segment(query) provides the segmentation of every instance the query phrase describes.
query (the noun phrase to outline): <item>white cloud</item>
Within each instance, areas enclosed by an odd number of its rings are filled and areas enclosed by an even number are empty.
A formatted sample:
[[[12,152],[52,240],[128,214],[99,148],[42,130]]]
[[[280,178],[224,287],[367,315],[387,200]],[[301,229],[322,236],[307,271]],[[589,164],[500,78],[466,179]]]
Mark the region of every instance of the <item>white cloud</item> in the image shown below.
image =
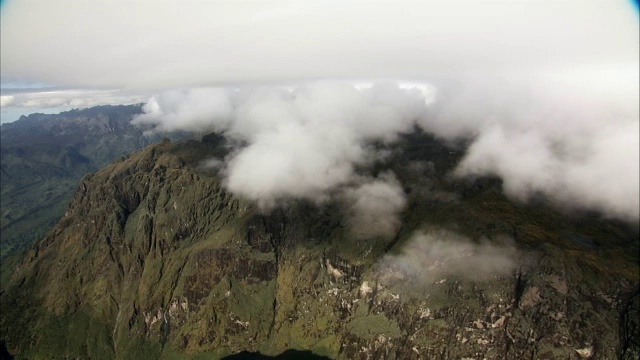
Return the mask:
[[[392,235],[399,223],[396,217],[404,207],[405,200],[402,188],[392,174],[384,174],[375,179],[364,178],[355,171],[356,166],[365,167],[377,158],[377,152],[370,148],[370,141],[394,142],[400,133],[411,131],[418,118],[425,112],[426,104],[421,88],[406,86],[402,88],[393,83],[378,83],[357,88],[346,82],[317,82],[287,89],[277,88],[246,88],[239,90],[205,89],[164,93],[151,99],[144,109],[146,113],[135,118],[134,123],[153,127],[156,131],[177,130],[201,131],[209,129],[223,132],[237,148],[226,160],[222,170],[227,188],[237,195],[255,201],[264,208],[270,208],[288,199],[305,199],[318,202],[334,199],[341,190],[350,204],[351,223],[356,227],[366,224],[368,230],[361,236]]]
[[[359,89],[350,84],[342,82],[317,82],[287,90],[278,88],[247,88],[237,91],[217,89],[203,89],[165,93],[153,97],[144,108],[145,114],[134,118],[133,123],[153,126],[156,131],[185,130],[193,131],[216,130],[225,132],[228,137],[248,144],[226,161],[227,186],[237,194],[259,202],[265,206],[286,198],[304,198],[322,202],[330,190],[354,181],[354,165],[368,163],[371,153],[366,149],[368,142],[374,140],[393,141],[399,133],[411,130],[417,118],[425,111],[426,105],[421,92],[413,88],[402,89],[392,83],[380,83]]]
[[[4,76],[83,88],[166,89],[210,85],[241,87],[240,91],[201,89],[165,93],[153,98],[138,121],[162,131],[184,129],[194,131],[223,130],[231,139],[249,144],[226,161],[227,185],[241,195],[267,204],[291,196],[321,201],[333,189],[354,182],[354,168],[370,161],[372,155],[365,143],[374,140],[392,142],[398,133],[412,129],[416,119],[423,128],[444,138],[470,138],[474,142],[456,173],[464,176],[494,174],[503,177],[507,193],[523,200],[538,191],[571,206],[593,208],[620,218],[638,218],[638,70],[640,63],[638,15],[630,2],[593,0],[480,2],[472,0],[432,1],[326,1],[320,5],[310,1],[239,2],[227,0],[189,4],[184,1],[124,1],[35,0],[6,2],[2,9],[0,69]],[[133,102],[133,93],[83,92],[15,95],[13,106],[64,107]],[[404,80],[410,83],[431,83],[433,87],[420,86],[411,94],[388,84],[370,91],[353,86],[320,84],[287,90],[285,84],[323,78]],[[249,83],[282,85],[279,89],[243,89]],[[436,104],[431,115],[422,113],[428,102]]]
[[[405,282],[411,286],[430,285],[449,276],[456,276],[474,280],[487,280],[494,276],[502,276],[509,275],[514,269],[519,255],[511,240],[505,237],[491,241],[484,239],[474,241],[464,236],[447,230],[433,229],[429,231],[414,233],[399,249],[399,253],[388,253],[377,266],[380,272],[380,281],[386,285],[393,285],[399,282]]]
[[[604,126],[597,135],[590,136],[580,140],[572,139],[554,142],[546,134],[534,132],[515,134],[497,127],[484,130],[468,151],[467,155],[457,169],[457,174],[462,176],[491,174],[500,176],[504,181],[504,188],[507,194],[521,200],[526,200],[537,193],[542,193],[563,205],[589,209],[599,209],[608,216],[637,221],[640,215],[640,197],[638,176],[640,159],[637,152],[640,147],[638,139],[639,128],[637,122],[615,126]]]
[[[370,238],[376,236],[386,236],[390,237],[396,234],[400,227],[401,223],[398,215],[406,206],[406,197],[401,185],[392,172],[386,172],[374,179],[370,178],[364,180],[362,184],[345,189],[345,198],[349,204],[348,209],[348,220],[352,234],[357,238]]]
[[[130,104],[142,103],[148,100],[148,95],[139,93],[113,90],[77,90],[73,89],[57,90],[49,90],[36,88],[25,90],[26,89],[17,90],[13,89],[7,90],[2,93],[9,93],[12,95],[2,95],[2,102],[3,114],[7,115],[2,117],[2,122],[14,121],[21,115],[26,115],[37,112],[55,113],[68,110],[75,108],[83,108],[101,105]]]
[[[609,96],[612,87],[592,88],[548,81],[527,82],[525,87],[521,84],[480,81],[476,78],[457,87],[439,86],[435,102],[426,100],[434,95],[423,86],[414,87],[389,83],[377,83],[369,87],[361,83],[355,86],[342,82],[318,82],[286,89],[275,87],[206,90],[174,92],[154,97],[146,108],[147,113],[134,120],[160,130],[217,130],[225,133],[238,147],[226,160],[223,170],[227,187],[236,194],[256,201],[266,208],[273,206],[280,200],[303,198],[318,202],[326,201],[338,190],[352,195],[368,188],[354,169],[365,167],[384,154],[371,149],[371,141],[393,142],[401,133],[412,131],[415,125],[444,138],[467,138],[472,142],[455,173],[459,176],[497,175],[503,179],[505,192],[513,198],[525,201],[537,194],[543,193],[562,207],[598,210],[608,216],[634,221],[639,218],[638,129],[638,109],[629,95]],[[386,201],[391,213],[398,214],[405,198],[396,192],[395,201]],[[389,192],[399,187],[385,179]],[[351,197],[356,209],[359,200]]]
[[[71,89],[67,90],[45,91],[36,89],[33,91],[26,91],[16,92],[11,95],[3,96],[3,107],[13,106],[16,107],[31,108],[35,111],[40,108],[64,107],[65,108],[82,108],[100,105],[142,103],[148,99],[148,95],[143,95],[119,91],[109,90],[75,90]],[[5,98],[12,100],[8,103],[4,104]]]
[[[296,88],[290,92],[265,88],[241,92],[236,100],[236,117],[229,124],[227,135],[248,142],[248,146],[238,152],[228,160],[227,172],[227,186],[235,193],[268,205],[285,198],[303,198],[318,201],[325,200],[330,191],[356,181],[354,165],[366,165],[371,159],[372,152],[367,148],[369,140],[393,141],[400,132],[410,131],[417,118],[424,112],[425,102],[418,92],[400,89],[397,85],[385,83],[358,90],[348,83],[320,82]]]
[[[167,91],[148,100],[143,108],[144,114],[135,118],[133,124],[153,126],[155,130],[167,132],[177,130],[200,132],[210,132],[224,126],[231,116],[232,108],[229,91],[222,89],[215,89],[197,88],[194,89]]]
[[[567,81],[567,78],[551,79],[537,79],[525,82],[508,84],[486,79],[480,82],[470,81],[458,89],[442,89],[434,111],[420,124],[426,129],[447,138],[468,137],[474,140],[456,171],[459,176],[496,175],[503,179],[505,192],[516,199],[526,200],[537,194],[544,194],[562,206],[600,210],[607,216],[636,221],[640,218],[639,142],[638,74],[638,69],[627,69],[624,76],[600,82],[600,77]]]
[[[6,96],[2,95],[4,96],[0,96],[0,107],[6,107],[11,105],[15,103],[15,97],[13,96],[8,95]]]

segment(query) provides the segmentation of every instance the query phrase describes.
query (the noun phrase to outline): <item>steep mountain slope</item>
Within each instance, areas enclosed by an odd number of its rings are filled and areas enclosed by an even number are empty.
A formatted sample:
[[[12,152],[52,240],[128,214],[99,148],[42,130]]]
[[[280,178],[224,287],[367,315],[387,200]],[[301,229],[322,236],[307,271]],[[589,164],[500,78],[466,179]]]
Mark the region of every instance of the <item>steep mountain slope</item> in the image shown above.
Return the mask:
[[[141,130],[130,124],[131,117],[142,112],[139,105],[125,106],[101,106],[80,110],[74,110],[55,115],[37,114],[22,117],[16,122],[3,124],[1,128],[0,166],[2,207],[0,244],[3,256],[26,247],[41,237],[59,220],[83,175],[97,170],[120,156],[143,148],[149,144],[160,140],[159,136],[145,137]]]
[[[215,171],[198,168],[199,161],[208,156],[224,156],[226,149],[217,135],[179,145],[164,141],[114,163],[82,180],[64,217],[45,238],[31,248],[1,293],[1,335],[11,353],[32,358],[150,359],[217,358],[244,351],[275,355],[289,349],[310,349],[313,353],[339,359],[552,359],[563,358],[636,359],[640,353],[638,338],[638,228],[603,220],[589,213],[570,218],[541,203],[527,206],[506,201],[495,178],[462,183],[444,176],[460,155],[424,134],[413,134],[398,145],[404,148],[389,159],[411,199],[398,234],[390,238],[356,239],[345,222],[341,204],[314,205],[296,201],[266,213],[227,192]],[[457,253],[429,258],[438,249],[460,242],[463,261],[456,263]],[[418,273],[411,268],[412,254],[435,261],[420,264]],[[493,262],[513,260],[509,272],[495,271]],[[427,243],[429,233],[443,241]],[[451,270],[452,261],[463,269]],[[431,161],[419,167],[417,161]]]

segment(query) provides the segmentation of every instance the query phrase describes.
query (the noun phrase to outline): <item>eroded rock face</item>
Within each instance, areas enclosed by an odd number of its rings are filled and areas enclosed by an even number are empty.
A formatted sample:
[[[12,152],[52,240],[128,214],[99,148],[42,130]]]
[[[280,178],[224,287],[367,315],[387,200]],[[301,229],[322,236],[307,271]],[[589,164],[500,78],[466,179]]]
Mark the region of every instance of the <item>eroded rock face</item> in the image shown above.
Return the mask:
[[[184,358],[205,352],[211,359],[242,351],[276,355],[289,348],[310,349],[315,353],[341,359],[475,359],[638,358],[638,261],[630,253],[625,230],[614,224],[597,221],[586,224],[568,220],[546,208],[515,206],[502,198],[493,181],[470,185],[444,183],[433,169],[416,179],[404,178],[411,186],[411,200],[400,231],[394,238],[351,239],[337,204],[319,207],[297,202],[265,214],[226,192],[216,174],[199,170],[196,163],[207,154],[219,154],[219,140],[202,143],[192,142],[178,146],[167,142],[147,148],[84,179],[62,221],[26,255],[2,296],[1,336],[10,352],[36,358],[64,357],[83,358]],[[513,269],[478,280],[466,272],[443,272],[441,264],[418,275],[401,266],[382,266],[389,255],[400,254],[415,230],[450,227],[472,239],[512,236],[516,249]],[[600,248],[564,242],[561,230],[586,233]],[[439,147],[425,141],[422,156],[437,156],[429,149]]]

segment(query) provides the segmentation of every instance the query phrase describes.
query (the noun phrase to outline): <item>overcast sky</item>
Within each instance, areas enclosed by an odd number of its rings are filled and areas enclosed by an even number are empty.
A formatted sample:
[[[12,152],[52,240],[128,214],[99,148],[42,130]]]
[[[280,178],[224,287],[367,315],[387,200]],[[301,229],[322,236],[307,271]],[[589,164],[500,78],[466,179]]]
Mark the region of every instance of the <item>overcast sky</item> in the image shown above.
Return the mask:
[[[322,202],[330,198],[348,202],[352,224],[387,218],[379,233],[392,234],[406,203],[402,187],[393,173],[362,175],[355,170],[383,157],[368,146],[371,141],[391,141],[416,126],[443,138],[472,140],[454,175],[462,177],[493,175],[503,178],[505,194],[522,202],[542,193],[562,207],[596,209],[606,216],[637,222],[640,217],[639,144],[639,34],[637,9],[630,0],[560,0],[322,1],[251,1],[9,0],[2,3],[0,25],[3,122],[14,120],[21,114],[106,104],[146,103],[144,113],[133,121],[159,131],[221,131],[240,145],[229,158],[207,160],[221,169],[228,189],[268,208],[293,197]],[[395,80],[368,88],[373,80]],[[276,85],[264,89],[255,85]]]
[[[523,76],[571,76],[595,83],[638,76],[638,16],[629,0],[499,1],[453,0],[431,1],[296,1],[274,0],[267,1],[101,0],[9,0],[3,2],[1,12],[1,61],[3,114],[47,108],[53,109],[100,103],[101,94],[95,91],[87,93],[88,99],[77,89],[126,90],[122,93],[104,92],[104,101],[135,102],[142,96],[161,89],[191,86],[265,82],[292,82],[315,78],[400,79],[416,81],[484,75]],[[75,91],[38,94],[13,91],[22,84],[62,87]],[[3,121],[13,120],[3,115]]]

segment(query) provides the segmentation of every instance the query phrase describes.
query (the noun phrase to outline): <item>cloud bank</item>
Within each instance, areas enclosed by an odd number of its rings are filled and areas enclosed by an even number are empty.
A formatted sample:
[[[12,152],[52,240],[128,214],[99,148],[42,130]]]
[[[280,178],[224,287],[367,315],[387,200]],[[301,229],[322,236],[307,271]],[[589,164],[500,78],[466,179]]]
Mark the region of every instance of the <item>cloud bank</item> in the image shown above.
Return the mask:
[[[116,1],[108,6],[95,2],[33,0],[4,2],[0,17],[0,72],[7,77],[81,88],[141,89],[159,93],[165,89],[210,86],[236,88],[251,84],[285,84],[314,79],[394,79],[430,83],[439,89],[432,111],[412,118],[423,110],[420,95],[407,97],[392,87],[367,93],[352,87],[312,87],[291,92],[285,89],[224,90],[198,89],[161,93],[148,102],[145,116],[135,121],[161,130],[220,131],[242,145],[224,167],[229,188],[266,206],[288,197],[322,201],[338,188],[358,183],[355,168],[362,167],[377,155],[366,144],[372,141],[388,141],[417,123],[425,130],[447,139],[468,138],[473,144],[455,173],[460,176],[498,175],[504,180],[505,190],[511,197],[524,200],[541,193],[564,206],[595,209],[609,216],[635,221],[639,218],[638,169],[638,69],[640,65],[640,40],[637,11],[628,0],[507,1],[479,2],[474,0],[378,1],[366,3],[354,0],[316,2],[280,0],[250,3],[227,0],[193,4],[186,1]],[[7,110],[25,106],[57,108],[97,104],[88,92],[74,96],[34,95],[27,99],[3,92],[2,122],[10,116]],[[111,96],[111,104],[131,101]]]
[[[381,155],[370,145],[374,141],[393,143],[402,132],[410,132],[427,107],[424,87],[401,87],[394,83],[385,82],[356,86],[343,82],[316,82],[311,84],[288,88],[202,89],[168,92],[152,98],[144,108],[146,113],[135,118],[132,123],[153,127],[155,131],[178,130],[202,131],[215,130],[224,133],[236,149],[224,162],[222,169],[226,187],[236,195],[255,201],[264,209],[272,208],[281,200],[304,199],[319,203],[336,198],[348,202],[350,222],[354,228],[367,227],[354,235],[361,237],[382,235],[392,236],[399,225],[398,215],[405,207],[405,194],[391,171],[375,177],[363,170]]]
[[[451,139],[466,137],[473,140],[465,156],[454,173],[460,177],[496,175],[503,179],[505,192],[513,198],[525,201],[541,193],[560,205],[571,208],[596,209],[609,216],[637,222],[640,215],[639,99],[638,68],[613,76],[605,76],[594,71],[591,79],[529,79],[525,82],[498,83],[491,79],[467,81],[462,89],[444,89],[431,114],[421,124],[426,130]],[[635,70],[636,76],[627,77]]]
[[[141,103],[146,102],[149,98],[149,94],[112,90],[61,89],[34,88],[24,89],[3,89],[0,99],[0,106],[2,109],[2,122],[8,122],[17,120],[21,115],[26,115],[37,112],[56,113],[76,108],[83,108],[101,105],[123,104],[124,105]]]
[[[627,79],[612,86],[603,83],[596,89],[555,81],[517,83],[475,78],[460,85],[440,85],[433,100],[433,88],[425,85],[417,87],[388,82],[355,85],[344,82],[317,82],[295,87],[270,87],[231,89],[205,89],[171,92],[153,97],[145,108],[146,113],[133,121],[159,130],[222,131],[235,146],[235,151],[224,162],[222,168],[227,188],[238,195],[256,201],[264,208],[273,207],[279,200],[300,199],[322,202],[339,195],[350,201],[350,223],[355,224],[375,224],[373,218],[381,219],[379,225],[370,225],[375,233],[388,234],[398,227],[397,215],[404,207],[405,201],[401,186],[391,173],[376,177],[360,171],[385,155],[370,145],[376,141],[392,145],[400,134],[412,131],[417,126],[444,139],[466,139],[471,144],[454,172],[457,177],[500,176],[506,195],[518,200],[526,201],[541,194],[563,207],[596,210],[608,216],[636,223],[639,217],[639,119],[636,94],[638,85]],[[613,96],[612,92],[622,88],[627,89]]]
[[[6,90],[2,93],[12,93],[9,95],[2,95],[1,100],[2,107],[7,107],[11,106],[37,109],[41,108],[64,107],[79,108],[110,104],[126,104],[147,102],[149,95],[110,90],[57,90],[35,89],[27,91]]]

